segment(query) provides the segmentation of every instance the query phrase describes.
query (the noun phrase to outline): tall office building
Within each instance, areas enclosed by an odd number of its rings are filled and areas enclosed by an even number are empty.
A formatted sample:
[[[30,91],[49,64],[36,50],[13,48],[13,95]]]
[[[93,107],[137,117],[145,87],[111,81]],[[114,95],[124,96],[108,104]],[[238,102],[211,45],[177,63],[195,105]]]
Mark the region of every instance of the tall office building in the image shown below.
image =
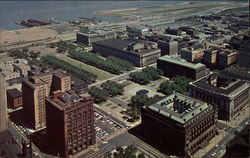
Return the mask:
[[[0,74],[0,133],[7,130],[7,105],[6,90],[5,76],[1,73]]]
[[[70,76],[67,75],[61,71],[53,71],[51,72],[41,73],[37,75],[31,76],[33,77],[23,79],[22,85],[23,99],[23,108],[29,120],[29,121],[34,129],[44,128],[46,125],[46,115],[45,102],[45,98],[51,94],[55,91],[59,91],[64,92],[71,89],[71,83]]]
[[[85,149],[89,146],[95,144],[94,116],[93,104],[93,100],[90,96],[84,97],[77,95],[71,91],[69,91],[62,93],[59,91],[53,93],[52,97],[46,97],[46,108],[47,130],[48,142],[56,148],[61,158],[62,157],[69,157],[69,155],[73,155]]]

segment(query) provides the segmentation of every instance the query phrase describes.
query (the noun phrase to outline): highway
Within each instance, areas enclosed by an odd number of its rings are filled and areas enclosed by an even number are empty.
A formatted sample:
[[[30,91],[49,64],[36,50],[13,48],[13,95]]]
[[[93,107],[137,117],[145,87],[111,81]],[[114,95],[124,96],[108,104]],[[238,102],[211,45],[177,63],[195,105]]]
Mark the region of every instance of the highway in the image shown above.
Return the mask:
[[[216,157],[221,153],[219,152],[226,149],[226,145],[236,136],[235,134],[236,130],[238,133],[244,129],[246,125],[246,123],[250,121],[250,118],[246,118],[245,120],[241,122],[237,128],[232,128],[229,130],[227,135],[218,143],[218,147],[215,147],[209,151],[205,156],[204,154],[204,158],[209,158],[213,157],[212,154],[215,153],[214,157]]]

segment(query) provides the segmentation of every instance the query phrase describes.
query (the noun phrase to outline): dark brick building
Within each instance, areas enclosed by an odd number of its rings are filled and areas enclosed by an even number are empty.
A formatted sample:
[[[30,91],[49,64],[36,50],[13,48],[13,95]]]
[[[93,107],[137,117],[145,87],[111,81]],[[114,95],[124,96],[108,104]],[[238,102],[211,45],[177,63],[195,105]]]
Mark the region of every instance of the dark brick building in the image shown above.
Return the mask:
[[[199,149],[205,147],[214,136],[217,132],[217,109],[214,109],[213,106],[193,98],[183,95],[179,93],[174,93],[152,105],[143,107],[141,112],[142,120],[142,133],[145,138],[149,141],[170,154],[179,156],[184,157],[189,157],[195,153]]]
[[[56,148],[61,158],[62,157],[69,157],[69,155],[73,155],[85,149],[89,146],[95,144],[94,116],[93,104],[93,100],[90,96],[82,97],[76,94],[71,91],[69,91],[62,93],[58,92],[58,93],[55,92],[52,97],[46,97],[46,112],[47,128],[47,132],[48,142]]]
[[[7,101],[8,107],[13,108],[17,108],[21,106],[22,106],[22,93],[18,90],[16,88],[14,89],[7,90]]]

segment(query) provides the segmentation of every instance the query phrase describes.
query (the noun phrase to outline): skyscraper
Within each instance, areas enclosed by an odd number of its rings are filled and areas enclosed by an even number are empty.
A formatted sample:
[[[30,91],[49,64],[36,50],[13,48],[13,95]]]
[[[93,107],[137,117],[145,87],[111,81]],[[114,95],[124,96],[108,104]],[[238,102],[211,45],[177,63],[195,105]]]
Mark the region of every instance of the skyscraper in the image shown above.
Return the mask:
[[[51,71],[53,72],[49,72],[37,74],[29,78],[27,78],[23,79],[22,85],[23,99],[23,108],[26,115],[30,123],[34,129],[38,129],[43,128],[46,126],[46,115],[45,102],[45,98],[47,97],[55,91],[59,91],[64,92],[71,89],[71,83],[70,76],[67,75],[61,71]]]
[[[7,130],[7,106],[6,91],[5,81],[5,77],[1,72],[0,75],[0,133],[6,130]]]

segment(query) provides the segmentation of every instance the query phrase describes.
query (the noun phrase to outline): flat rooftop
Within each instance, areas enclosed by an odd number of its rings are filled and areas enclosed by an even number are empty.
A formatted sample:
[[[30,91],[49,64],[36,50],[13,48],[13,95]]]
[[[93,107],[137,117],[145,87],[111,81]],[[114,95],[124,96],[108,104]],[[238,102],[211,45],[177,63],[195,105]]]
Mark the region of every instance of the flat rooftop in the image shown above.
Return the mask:
[[[95,42],[94,43],[108,47],[116,49],[125,51],[136,54],[140,54],[151,53],[152,51],[159,50],[158,48],[152,48],[146,49],[143,47],[142,49],[138,49],[141,51],[127,50],[128,46],[128,45],[140,43],[141,44],[146,44],[141,41],[137,39],[131,39],[133,38],[124,39],[124,40],[113,38],[115,39],[109,39],[101,41]]]
[[[184,124],[198,115],[202,112],[211,107],[211,105],[208,105],[208,104],[198,100],[182,94],[180,93],[174,93],[170,95],[161,100],[154,104],[147,107],[145,107],[159,113],[160,114],[178,122],[182,124]]]
[[[194,82],[191,82],[190,84],[200,88],[208,90],[212,92],[224,95],[226,95],[230,96],[235,94],[238,92],[247,88],[249,88],[249,85],[245,81],[238,79],[227,77],[214,73],[210,75],[202,78]]]
[[[205,65],[200,63],[195,64],[187,61],[183,59],[180,58],[180,56],[172,55],[173,56],[166,55],[161,57],[157,60],[160,60],[168,62],[179,65],[193,69],[198,69],[204,67],[205,67]]]

